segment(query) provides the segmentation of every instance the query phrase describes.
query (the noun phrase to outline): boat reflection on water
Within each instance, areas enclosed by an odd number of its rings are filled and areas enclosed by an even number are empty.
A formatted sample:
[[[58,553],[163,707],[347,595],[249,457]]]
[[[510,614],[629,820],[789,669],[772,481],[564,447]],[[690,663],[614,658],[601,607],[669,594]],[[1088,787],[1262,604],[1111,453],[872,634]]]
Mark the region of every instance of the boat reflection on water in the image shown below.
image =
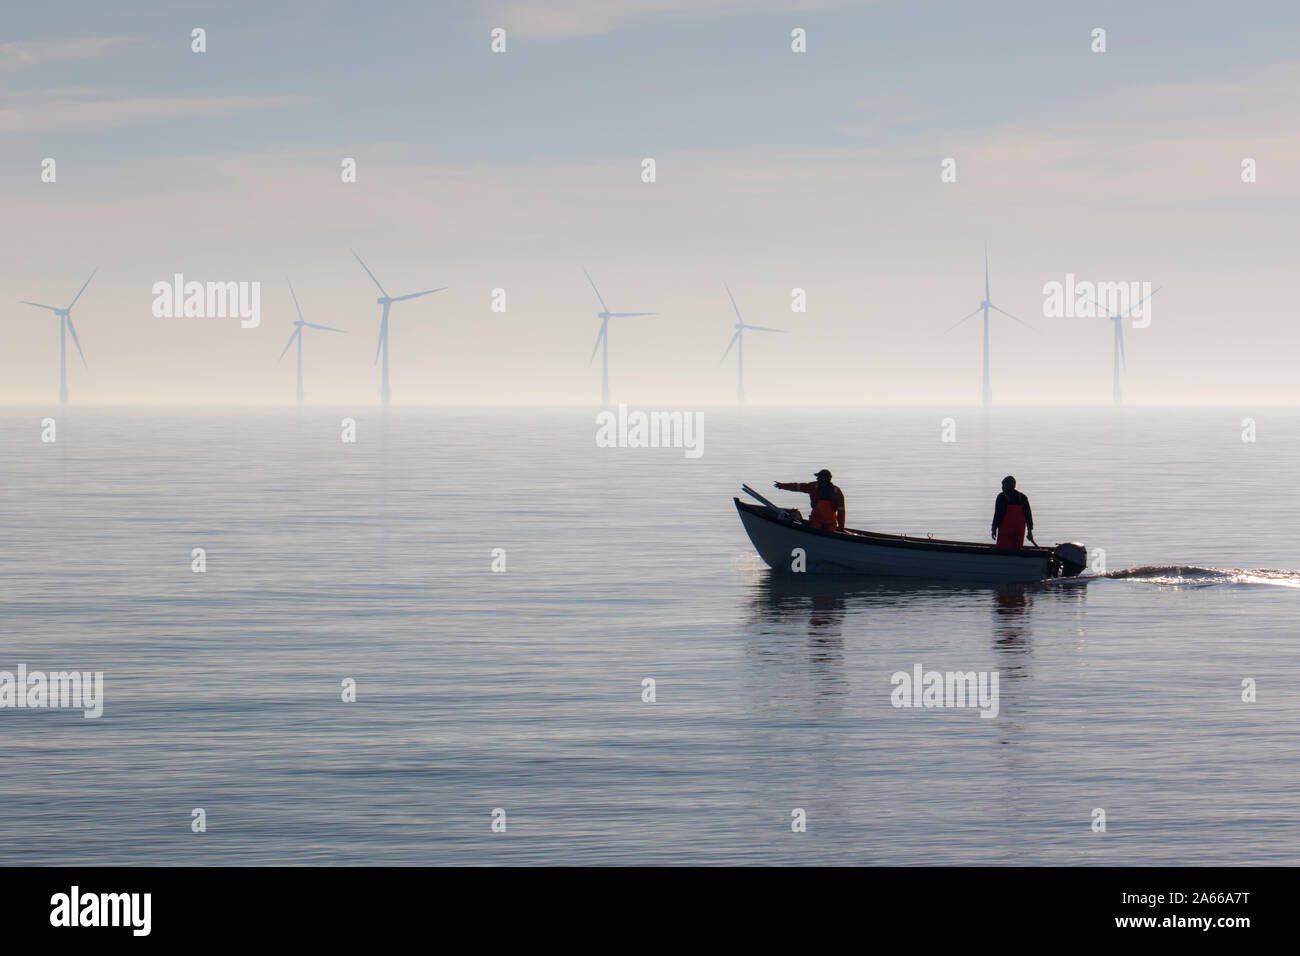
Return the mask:
[[[1025,585],[1006,585],[997,588],[993,595],[993,633],[994,647],[998,654],[1001,679],[1006,680],[1022,679],[1028,675],[1029,658],[1032,652],[1032,625],[1031,614],[1034,596]]]
[[[756,721],[750,726],[756,740],[804,778],[830,793],[861,776],[868,767],[895,760],[897,749],[939,740],[945,734],[971,734],[970,745],[978,747],[981,733],[997,752],[991,765],[1002,806],[1012,820],[1032,819],[1038,809],[1027,796],[1035,774],[1034,755],[1022,745],[1034,736],[1034,639],[1044,642],[1043,656],[1055,641],[1076,641],[1081,622],[1071,620],[1072,607],[1081,619],[1087,588],[1084,579],[1058,580],[1036,584],[978,586],[839,576],[800,576],[762,571],[755,573],[747,589],[747,613],[743,620],[744,692]],[[890,672],[915,665],[980,671],[990,667],[999,673],[999,712],[996,720],[969,719],[956,731],[950,722],[900,719],[890,708]],[[1009,861],[1023,860],[1024,847],[1011,829],[1001,850]]]
[[[845,674],[846,628],[852,644],[849,650],[860,656],[932,643],[934,638],[963,642],[987,628],[984,646],[992,648],[1002,681],[1018,682],[1032,677],[1032,650],[1036,604],[1046,606],[1053,629],[1061,624],[1060,604],[1078,604],[1080,613],[1087,587],[1081,579],[1057,580],[1034,584],[979,585],[845,576],[775,574],[760,570],[750,587],[749,612],[745,628],[746,653],[773,675],[782,671],[783,686],[774,694],[788,705],[810,692],[816,695],[850,693],[849,675]],[[1015,694],[1007,694],[1003,714],[1015,711]],[[1074,634],[1045,635],[1069,638]]]
[[[806,632],[810,659],[842,654],[844,625],[854,613],[892,609],[933,609],[948,615],[990,607],[992,618],[991,638],[994,649],[1007,655],[1008,667],[1020,672],[1032,647],[1034,602],[1082,603],[1087,590],[1080,579],[1026,584],[980,585],[844,576],[802,576],[762,571],[752,587],[751,620],[761,634]],[[863,620],[868,629],[881,620],[878,614]]]
[[[746,654],[767,671],[776,668],[781,675],[758,699],[769,699],[775,708],[802,710],[811,689],[813,706],[825,717],[840,710],[836,702],[827,713],[823,705],[851,692],[851,686],[844,672],[844,623],[849,604],[846,593],[842,588],[806,582],[785,582],[782,577],[763,570],[760,581],[752,588],[746,634]]]

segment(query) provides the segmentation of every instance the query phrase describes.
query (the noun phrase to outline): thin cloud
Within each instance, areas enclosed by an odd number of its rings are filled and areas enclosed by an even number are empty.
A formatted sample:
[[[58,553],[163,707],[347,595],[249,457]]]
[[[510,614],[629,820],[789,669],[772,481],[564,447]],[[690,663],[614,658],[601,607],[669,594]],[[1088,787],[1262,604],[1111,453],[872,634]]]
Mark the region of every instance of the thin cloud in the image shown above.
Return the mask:
[[[131,41],[125,37],[82,37],[63,39],[0,43],[0,72],[12,72],[41,66],[47,64],[95,58],[104,55],[112,49]]]
[[[7,91],[0,95],[4,99],[11,101],[40,101],[57,99],[103,97],[108,96],[110,91],[100,87],[45,87],[22,90]]]
[[[942,104],[924,101],[896,90],[861,97],[856,105],[848,108],[848,112],[855,114],[854,118],[837,124],[836,129],[847,136],[862,139],[878,138],[884,135],[898,135],[906,133],[927,132],[941,125],[948,115]]]
[[[521,36],[545,39],[565,39],[605,34],[630,26],[671,19],[699,19],[737,15],[789,13],[839,6],[843,0],[639,0],[635,2],[612,2],[608,0],[554,0],[543,5],[530,0],[501,0],[490,7],[493,24]]]
[[[253,109],[276,108],[296,105],[306,101],[306,97],[293,94],[273,95],[241,95],[206,97],[193,96],[171,97],[144,97],[113,99],[59,98],[0,108],[0,131],[12,132],[69,129],[81,130],[110,128],[151,123],[178,117],[207,116]]]

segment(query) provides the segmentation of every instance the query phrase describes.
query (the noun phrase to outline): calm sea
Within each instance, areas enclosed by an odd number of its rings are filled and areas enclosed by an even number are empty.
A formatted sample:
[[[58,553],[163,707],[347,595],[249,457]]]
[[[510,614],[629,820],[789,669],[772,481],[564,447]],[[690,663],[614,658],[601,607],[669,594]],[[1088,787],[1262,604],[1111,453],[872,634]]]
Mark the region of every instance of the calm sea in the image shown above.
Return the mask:
[[[1275,409],[995,410],[830,410],[704,409],[703,456],[672,449],[597,448],[594,410],[245,409],[186,411],[5,409],[0,424],[0,669],[103,671],[103,717],[89,721],[77,710],[0,709],[0,864],[471,864],[475,863],[1300,864],[1300,545],[1296,490],[1300,413]],[[1033,503],[1039,543],[1076,540],[1103,551],[1108,575],[1006,591],[774,579],[754,554],[730,502],[740,485],[809,479],[822,466],[836,473],[852,527],[985,540],[1000,477],[1013,472]],[[892,707],[892,673],[923,669],[999,673],[1000,712]],[[45,416],[58,420],[55,443],[40,440]],[[342,418],[356,419],[356,443],[341,441]],[[770,492],[781,502],[806,508],[806,497]],[[194,548],[205,549],[206,572],[192,571]]]

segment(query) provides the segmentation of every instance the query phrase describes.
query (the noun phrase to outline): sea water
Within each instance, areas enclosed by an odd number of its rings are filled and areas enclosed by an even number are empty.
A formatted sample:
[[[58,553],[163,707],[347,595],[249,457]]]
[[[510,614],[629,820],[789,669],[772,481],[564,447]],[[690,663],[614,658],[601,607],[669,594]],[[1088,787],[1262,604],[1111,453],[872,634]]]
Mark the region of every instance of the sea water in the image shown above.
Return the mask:
[[[593,409],[69,409],[0,411],[0,670],[103,672],[102,715],[90,720],[77,708],[0,708],[0,864],[817,864],[1300,864],[1300,554],[1295,493],[1300,414],[1282,409],[701,409],[703,449],[601,447]],[[754,554],[730,501],[742,482],[806,512],[807,497],[772,490],[771,481],[806,481],[825,466],[845,493],[850,527],[986,541],[999,480],[1010,472],[1031,500],[1038,542],[1083,541],[1095,566],[1083,578],[1020,588],[962,588],[773,575]],[[998,675],[997,716],[966,707],[895,707],[893,676],[916,669]],[[45,417],[57,420],[56,441],[41,441]]]

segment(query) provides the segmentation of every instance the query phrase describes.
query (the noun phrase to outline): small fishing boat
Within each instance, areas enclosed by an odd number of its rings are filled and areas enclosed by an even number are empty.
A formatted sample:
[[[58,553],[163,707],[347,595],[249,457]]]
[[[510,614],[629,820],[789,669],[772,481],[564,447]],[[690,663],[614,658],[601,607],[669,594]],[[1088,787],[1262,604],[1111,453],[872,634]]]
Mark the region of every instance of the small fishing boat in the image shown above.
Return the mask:
[[[746,486],[743,490],[760,501],[760,505],[733,499],[743,525],[758,554],[774,571],[788,573],[837,574],[970,582],[1017,583],[1076,576],[1087,566],[1086,549],[1079,543],[1056,544],[1054,548],[1034,547],[1007,549],[991,544],[853,530],[833,531],[811,528],[794,509],[781,509]]]

